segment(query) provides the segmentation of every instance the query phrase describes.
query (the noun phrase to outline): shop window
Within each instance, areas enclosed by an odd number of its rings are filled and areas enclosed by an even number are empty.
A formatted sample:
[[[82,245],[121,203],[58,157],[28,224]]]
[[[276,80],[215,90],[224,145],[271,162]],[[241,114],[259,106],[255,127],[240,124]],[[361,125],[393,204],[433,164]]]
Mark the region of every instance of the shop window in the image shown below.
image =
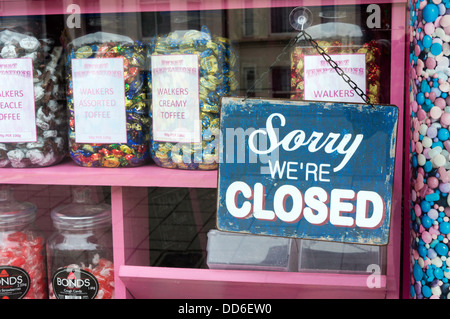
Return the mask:
[[[289,22],[289,15],[293,8],[287,7],[283,7],[285,8],[271,8],[270,10],[271,32],[272,33],[284,33],[291,32],[295,31],[292,27]]]
[[[177,188],[148,188],[149,200],[148,208],[149,216],[149,231],[150,265],[164,267],[206,268],[206,238],[208,231],[215,228],[215,214],[216,190],[212,189]]]
[[[272,87],[273,97],[276,98],[289,98],[290,96],[290,68],[281,66],[282,67],[274,67],[272,70]]]
[[[256,71],[254,66],[250,67],[244,67],[243,70],[245,85],[245,89],[248,90],[251,88],[252,88],[255,83],[256,77]],[[248,93],[250,97],[251,96],[255,96],[255,92],[253,91]]]
[[[209,27],[212,34],[230,39],[237,53],[239,68],[239,95],[246,94],[250,97],[269,97],[290,99],[291,95],[291,55],[287,54],[277,61],[278,57],[296,31],[289,25],[289,17],[292,7],[275,7],[267,8],[222,10],[125,13],[112,13],[83,15],[81,30],[73,29],[73,36],[78,36],[77,32],[90,32],[101,31],[123,33],[144,41],[159,35],[164,35],[176,30],[201,29],[204,24]],[[216,189],[166,188],[148,188],[148,206],[150,265],[168,267],[207,268],[205,263],[207,232],[215,228],[216,196]],[[379,63],[381,90],[380,102],[385,103],[389,102],[390,38],[389,21],[391,21],[389,10],[382,10],[382,24],[380,29],[369,29],[366,24],[367,14],[364,6],[345,6],[339,11],[332,7],[312,7],[315,25],[338,19],[359,26],[363,29],[363,37],[359,39],[362,44],[373,39],[379,41],[382,58]],[[37,32],[51,33],[53,38],[58,39],[64,27],[64,19],[50,15],[45,18],[46,28]],[[1,27],[7,27],[9,23],[17,25],[16,18],[2,18]],[[306,255],[315,249],[309,247],[303,247]],[[258,82],[257,88],[246,93]],[[329,252],[327,250],[323,258],[327,260]],[[105,196],[110,198],[109,187]],[[202,1],[189,1],[188,3],[197,3]],[[44,225],[50,224],[46,219]],[[275,61],[279,62],[270,68]],[[259,79],[265,74],[265,78]]]
[[[254,34],[254,13],[252,9],[244,9],[243,12],[243,35],[246,36],[253,36]]]

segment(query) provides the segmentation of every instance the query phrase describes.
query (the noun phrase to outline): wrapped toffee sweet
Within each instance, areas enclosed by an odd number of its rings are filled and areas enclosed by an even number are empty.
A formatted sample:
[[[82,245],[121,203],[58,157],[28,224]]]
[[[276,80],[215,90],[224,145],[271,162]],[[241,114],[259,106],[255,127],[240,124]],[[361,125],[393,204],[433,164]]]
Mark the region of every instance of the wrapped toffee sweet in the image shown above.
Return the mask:
[[[182,31],[174,31],[167,35],[158,37],[151,42],[149,51],[150,61],[149,85],[151,89],[152,99],[150,114],[152,118],[151,149],[152,158],[158,166],[168,168],[212,170],[217,169],[219,161],[219,130],[220,98],[230,94],[237,89],[237,82],[235,70],[237,66],[235,53],[228,39],[212,36],[206,27],[202,27],[201,31],[196,30]]]
[[[9,167],[20,168],[49,166],[59,163],[65,156],[67,152],[66,111],[62,100],[61,79],[61,69],[60,61],[62,48],[54,46],[53,39],[39,39],[28,34],[23,34],[9,30],[2,30],[0,34],[0,81],[2,85],[0,92],[0,167]]]
[[[145,75],[147,54],[145,45],[128,37],[102,32],[97,32],[77,38],[69,44],[69,52],[67,58],[67,99],[69,115],[69,151],[72,158],[78,165],[88,167],[130,167],[143,165],[150,157],[149,142],[150,119],[148,114],[147,97],[148,88]]]

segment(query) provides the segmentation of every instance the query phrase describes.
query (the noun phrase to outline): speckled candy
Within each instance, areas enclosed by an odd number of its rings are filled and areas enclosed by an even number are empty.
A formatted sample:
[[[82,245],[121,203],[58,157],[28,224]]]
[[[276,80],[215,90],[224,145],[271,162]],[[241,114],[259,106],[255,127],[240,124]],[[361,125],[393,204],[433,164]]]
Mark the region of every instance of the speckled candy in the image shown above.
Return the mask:
[[[411,171],[410,208],[411,256],[410,260],[411,282],[410,294],[412,298],[425,299],[449,298],[450,261],[448,263],[449,253],[450,225],[449,219],[450,211],[450,159],[449,155],[450,149],[450,99],[448,95],[450,88],[449,78],[450,72],[448,55],[450,55],[450,17],[449,13],[450,1],[432,0],[414,0],[409,3],[409,24],[410,40],[409,71],[410,95],[410,167]]]

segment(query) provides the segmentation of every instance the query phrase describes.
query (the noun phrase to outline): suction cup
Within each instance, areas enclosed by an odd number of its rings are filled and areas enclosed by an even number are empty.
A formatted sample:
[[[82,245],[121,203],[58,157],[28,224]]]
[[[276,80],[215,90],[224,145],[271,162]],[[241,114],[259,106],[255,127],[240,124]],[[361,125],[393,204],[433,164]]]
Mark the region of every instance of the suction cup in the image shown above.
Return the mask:
[[[313,17],[311,12],[309,9],[302,7],[298,7],[294,9],[291,12],[289,16],[289,20],[290,24],[295,30],[300,31],[304,30],[312,24]]]

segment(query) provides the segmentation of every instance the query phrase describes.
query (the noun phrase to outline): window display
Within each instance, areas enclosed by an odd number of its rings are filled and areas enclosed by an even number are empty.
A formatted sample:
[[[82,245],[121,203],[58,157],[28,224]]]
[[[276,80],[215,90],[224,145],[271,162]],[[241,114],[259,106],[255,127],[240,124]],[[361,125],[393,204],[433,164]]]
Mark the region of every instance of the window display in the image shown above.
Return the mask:
[[[366,249],[343,245],[338,252],[329,253],[331,245],[303,245],[303,260],[299,257],[300,245],[293,239],[282,250],[283,256],[290,256],[286,268],[264,269],[281,250],[275,245],[266,248],[268,258],[255,262],[264,268],[219,269],[209,266],[208,233],[217,229],[217,192],[219,163],[237,157],[244,162],[252,160],[243,143],[252,131],[237,127],[226,137],[220,136],[221,98],[229,96],[260,99],[304,100],[316,95],[329,95],[332,103],[343,103],[352,95],[352,103],[364,103],[341,77],[331,78],[334,71],[307,41],[292,42],[300,33],[290,24],[290,14],[299,4],[294,1],[137,1],[131,2],[75,0],[70,3],[51,1],[7,1],[0,3],[0,50],[5,48],[0,60],[0,79],[17,58],[28,61],[15,64],[26,73],[32,60],[33,77],[0,94],[0,184],[20,184],[20,201],[36,203],[39,223],[48,239],[57,229],[59,234],[49,239],[48,277],[50,298],[248,298],[279,298],[336,297],[336,288],[345,297],[395,298],[399,295],[402,179],[402,160],[396,157],[389,240],[384,247],[369,245]],[[347,1],[343,4],[307,0],[300,4],[311,12],[312,21],[306,30],[352,79],[358,78],[358,84],[374,103],[397,105],[399,111],[397,155],[401,153],[403,122],[405,1]],[[71,205],[71,187],[102,187],[110,196],[110,205],[99,214],[109,212],[109,224],[112,228],[112,242],[106,250],[77,249],[75,243],[90,247],[90,239],[73,229],[82,219],[68,221],[66,214],[55,213],[57,208]],[[14,116],[23,119],[21,109],[2,113],[2,103],[11,110],[20,102],[34,113],[18,126],[25,136],[5,139],[3,132],[10,133]],[[77,275],[91,282],[93,290],[74,296],[64,294],[64,283],[76,285]],[[66,250],[54,238],[74,238],[74,245]],[[353,268],[339,261],[353,260],[354,256],[368,261]],[[381,278],[380,285],[372,289],[367,284],[367,276]],[[74,258],[77,250],[86,251],[86,257]],[[10,96],[15,91],[27,93],[25,97]],[[7,26],[16,26],[17,39]],[[217,235],[221,247],[228,241]],[[228,264],[221,254],[219,264]],[[57,289],[52,279],[63,284]],[[59,251],[69,255],[60,259]],[[328,264],[316,265],[326,258]],[[250,114],[244,106],[241,114]],[[379,269],[375,275],[369,271]]]

